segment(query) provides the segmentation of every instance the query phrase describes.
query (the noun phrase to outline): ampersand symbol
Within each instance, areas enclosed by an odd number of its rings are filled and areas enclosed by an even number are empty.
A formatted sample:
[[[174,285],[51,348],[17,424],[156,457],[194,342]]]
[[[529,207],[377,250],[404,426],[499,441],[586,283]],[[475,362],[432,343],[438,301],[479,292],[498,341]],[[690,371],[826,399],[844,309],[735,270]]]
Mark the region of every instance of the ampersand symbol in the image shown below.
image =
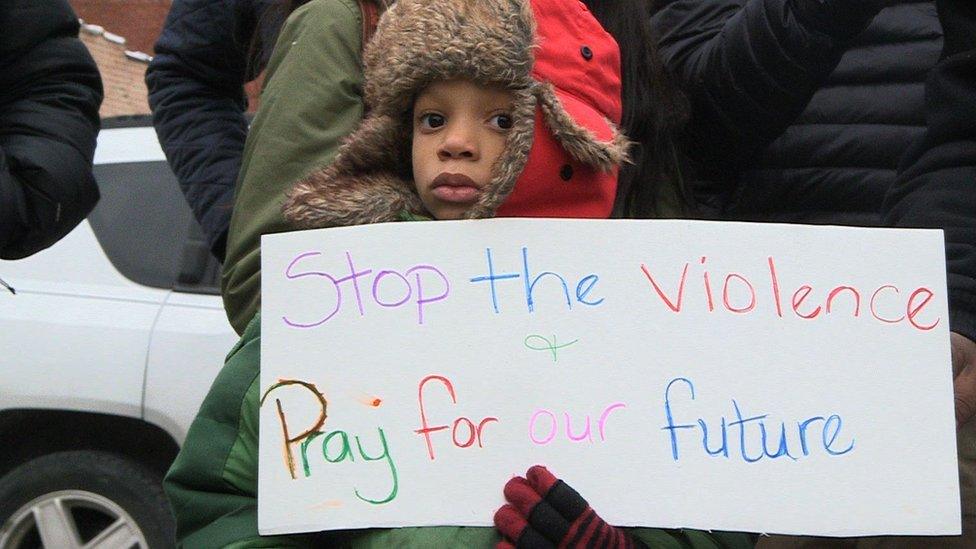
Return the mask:
[[[530,350],[551,352],[554,363],[558,361],[558,352],[559,350],[570,346],[578,342],[578,338],[568,343],[558,344],[555,334],[551,341],[540,335],[533,334],[526,337],[523,344]]]

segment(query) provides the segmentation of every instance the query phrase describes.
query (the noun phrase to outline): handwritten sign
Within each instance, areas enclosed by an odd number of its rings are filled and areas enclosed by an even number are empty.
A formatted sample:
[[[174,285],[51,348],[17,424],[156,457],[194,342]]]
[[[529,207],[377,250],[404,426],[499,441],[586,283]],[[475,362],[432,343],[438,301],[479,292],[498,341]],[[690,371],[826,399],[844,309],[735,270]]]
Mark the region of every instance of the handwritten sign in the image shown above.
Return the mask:
[[[611,524],[846,536],[876,534],[959,534],[960,520],[942,232],[679,221],[495,220],[472,222],[401,223],[268,235],[262,240],[263,288],[259,506],[259,529],[266,534],[347,528],[440,525],[490,525],[507,479],[541,463],[579,490]]]

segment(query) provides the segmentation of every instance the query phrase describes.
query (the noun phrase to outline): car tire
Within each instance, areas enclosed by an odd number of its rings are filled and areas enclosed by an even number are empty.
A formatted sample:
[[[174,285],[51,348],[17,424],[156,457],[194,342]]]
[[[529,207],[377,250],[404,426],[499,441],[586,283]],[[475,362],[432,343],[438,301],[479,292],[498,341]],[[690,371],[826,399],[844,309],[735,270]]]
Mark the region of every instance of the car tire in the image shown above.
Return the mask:
[[[110,538],[115,543],[124,541],[127,547],[169,548],[174,546],[175,521],[162,489],[160,475],[136,462],[118,455],[99,451],[67,451],[45,455],[22,464],[0,479],[0,546],[4,549],[23,549],[29,547],[58,547],[67,544],[66,536],[75,538],[71,545],[84,546],[99,538]],[[38,525],[38,516],[44,527],[44,535]]]

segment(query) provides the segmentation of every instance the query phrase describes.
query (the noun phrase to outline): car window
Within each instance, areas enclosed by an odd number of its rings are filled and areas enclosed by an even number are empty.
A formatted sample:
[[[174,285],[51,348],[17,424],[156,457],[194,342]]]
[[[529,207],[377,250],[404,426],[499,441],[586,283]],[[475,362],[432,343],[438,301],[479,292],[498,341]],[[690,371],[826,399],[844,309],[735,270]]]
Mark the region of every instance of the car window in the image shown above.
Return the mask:
[[[140,284],[161,288],[176,288],[183,291],[213,294],[219,293],[217,261],[210,256],[202,233],[180,191],[175,178],[165,161],[99,164],[93,168],[102,197],[89,217],[89,223],[113,265],[126,277]]]

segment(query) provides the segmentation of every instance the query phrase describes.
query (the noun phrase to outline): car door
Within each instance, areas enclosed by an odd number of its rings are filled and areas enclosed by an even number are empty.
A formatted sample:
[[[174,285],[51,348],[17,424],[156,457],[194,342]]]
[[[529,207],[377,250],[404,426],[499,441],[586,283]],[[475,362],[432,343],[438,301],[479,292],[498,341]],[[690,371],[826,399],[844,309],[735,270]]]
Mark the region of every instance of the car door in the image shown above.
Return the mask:
[[[171,290],[162,284],[147,284],[143,274],[152,272],[154,266],[141,263],[147,245],[139,235],[150,234],[150,230],[132,232],[134,227],[145,228],[154,215],[152,197],[144,197],[123,168],[129,156],[146,157],[144,145],[110,131],[99,137],[95,171],[102,197],[90,217],[54,246],[23,260],[0,262],[0,275],[14,290],[0,292],[0,371],[0,398],[5,408],[45,408],[105,413],[141,417],[144,375],[151,331]]]

